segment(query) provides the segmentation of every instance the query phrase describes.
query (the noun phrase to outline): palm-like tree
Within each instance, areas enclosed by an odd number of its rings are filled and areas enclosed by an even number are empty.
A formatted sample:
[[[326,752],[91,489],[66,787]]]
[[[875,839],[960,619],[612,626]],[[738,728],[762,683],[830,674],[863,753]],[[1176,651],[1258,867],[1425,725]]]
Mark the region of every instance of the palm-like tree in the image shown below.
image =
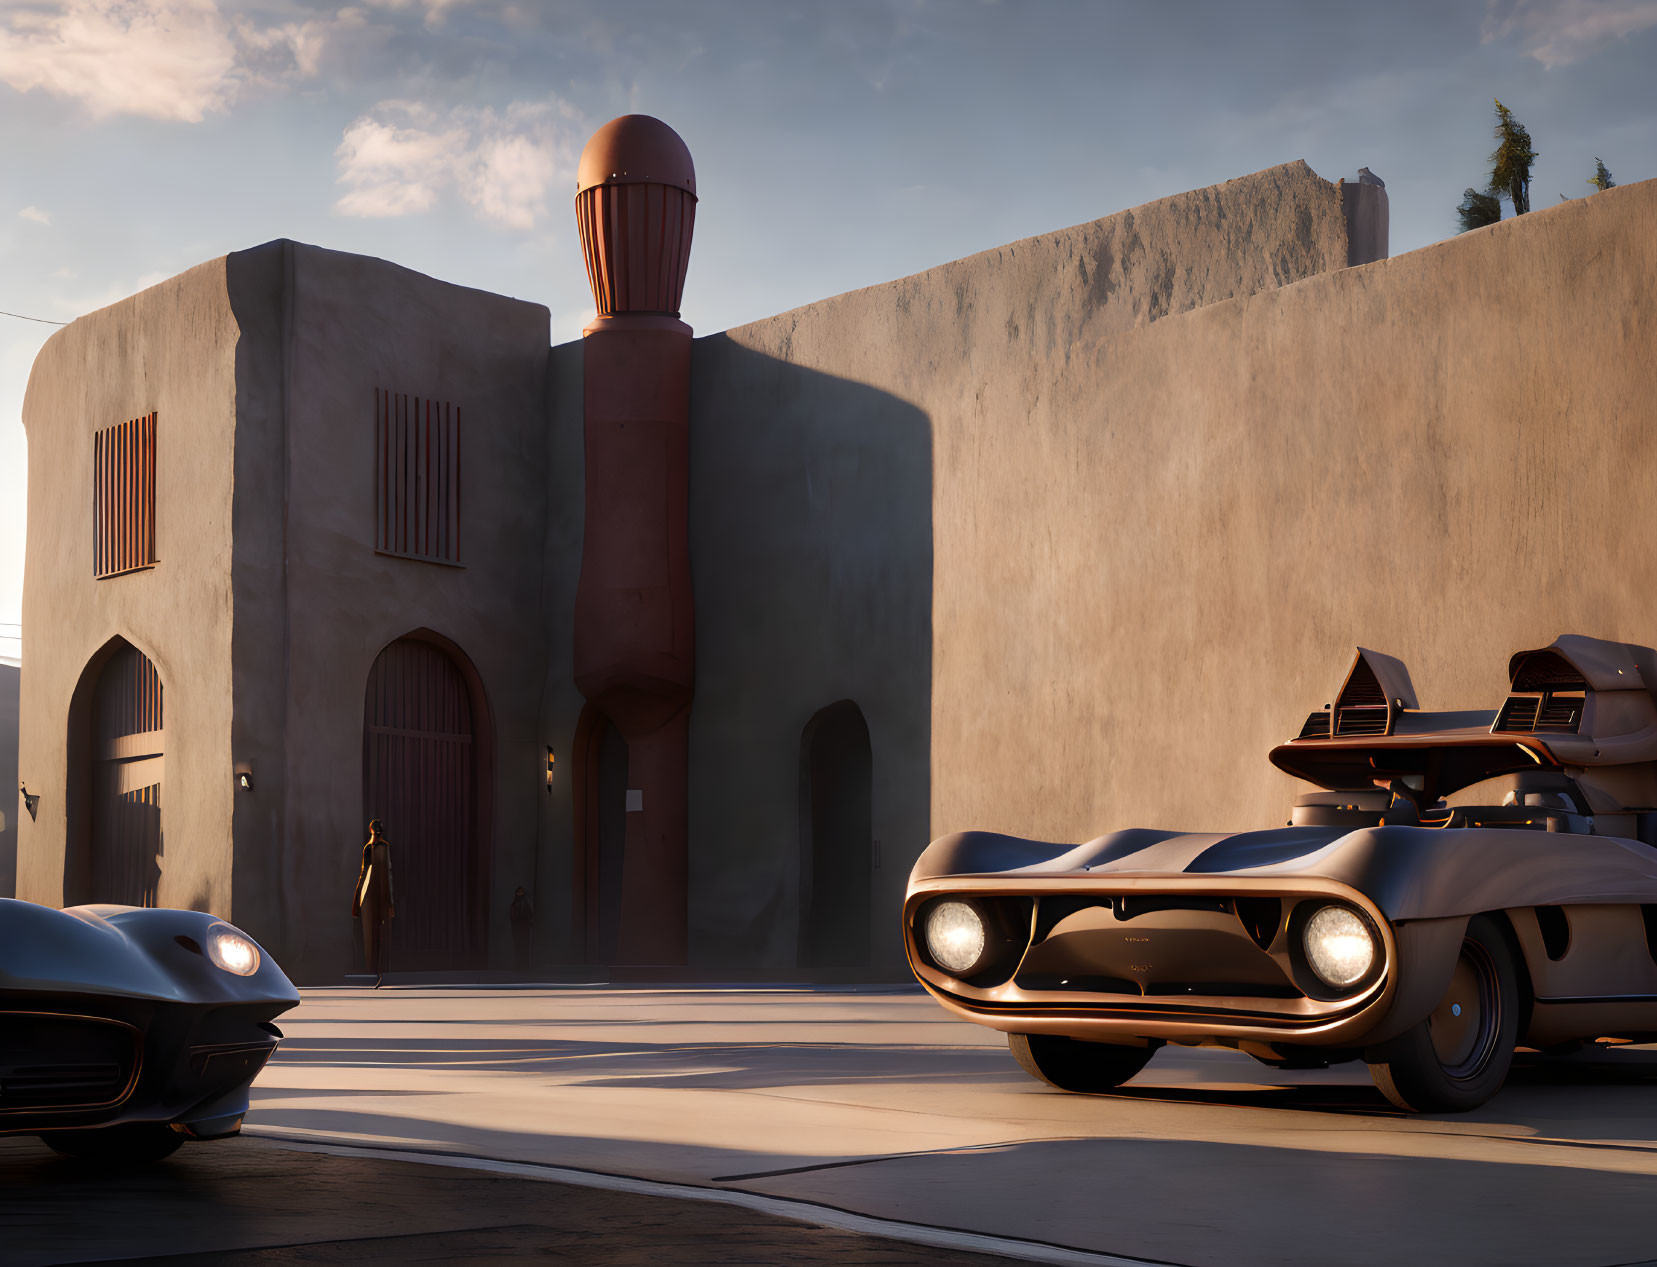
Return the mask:
[[[1501,219],[1500,201],[1496,196],[1470,187],[1466,190],[1462,201],[1457,210],[1462,232],[1496,223]]]
[[[1506,195],[1511,199],[1516,215],[1530,211],[1529,192],[1532,165],[1540,155],[1534,150],[1529,132],[1498,99],[1494,99],[1497,119],[1493,134],[1499,145],[1490,158],[1491,166],[1488,193],[1498,196]]]

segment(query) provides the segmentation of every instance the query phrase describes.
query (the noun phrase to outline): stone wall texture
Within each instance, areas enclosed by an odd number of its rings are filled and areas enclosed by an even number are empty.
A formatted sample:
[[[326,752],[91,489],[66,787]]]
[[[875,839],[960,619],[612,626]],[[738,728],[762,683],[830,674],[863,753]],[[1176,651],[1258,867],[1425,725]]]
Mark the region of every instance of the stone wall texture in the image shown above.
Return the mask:
[[[1118,482],[1137,478],[1094,427],[1105,401],[1076,358],[1200,307],[1344,267],[1347,248],[1339,190],[1298,162],[1010,245],[697,341],[693,364],[691,532],[698,629],[697,694],[692,714],[692,955],[703,962],[792,967],[801,885],[800,756],[802,729],[823,706],[851,698],[870,726],[875,839],[871,960],[889,971],[902,965],[896,917],[910,865],[932,835],[990,816],[1009,829],[1095,833],[1095,762],[1110,750],[1096,718],[1118,716],[1113,699],[1080,699],[1115,663],[1109,649],[1030,620],[1038,600],[1064,609],[1063,620],[1090,619],[1099,576],[1161,528],[1135,522],[1117,539],[1103,540],[1087,519]],[[1161,685],[1142,672],[1136,688],[1154,694]]]
[[[948,266],[734,330],[727,343],[905,404],[911,429],[845,462],[885,479],[894,454],[928,446],[927,475],[908,491],[929,506],[929,718],[904,736],[876,736],[876,763],[928,781],[927,814],[906,817],[881,886],[889,908],[924,838],[970,827],[1073,842],[1136,824],[1195,830],[1267,827],[1286,820],[1294,784],[1267,764],[1267,752],[1335,693],[1358,643],[1405,658],[1425,707],[1493,707],[1504,696],[1507,655],[1567,631],[1648,643],[1657,638],[1657,591],[1650,585],[1657,444],[1657,182],[1623,187],[1359,268],[1343,269],[1336,214],[1312,219],[1327,235],[1286,232],[1300,218],[1290,195],[1322,184],[1294,165]],[[1208,289],[1168,288],[1166,264],[1213,231],[1272,216],[1263,251],[1242,237],[1207,240],[1258,271],[1228,280],[1215,263],[1172,271],[1209,280]],[[815,431],[819,396],[752,400],[768,434]],[[911,557],[888,537],[857,575],[870,585]],[[1132,240],[1145,271],[1095,263],[1084,243],[1117,250]],[[723,419],[712,404],[695,418],[704,452]],[[877,926],[877,957],[892,962],[897,933]],[[845,643],[846,658],[887,658],[891,649]],[[700,698],[700,726],[723,706]],[[1258,195],[1253,215],[1227,203]],[[842,569],[864,552],[837,551]]]

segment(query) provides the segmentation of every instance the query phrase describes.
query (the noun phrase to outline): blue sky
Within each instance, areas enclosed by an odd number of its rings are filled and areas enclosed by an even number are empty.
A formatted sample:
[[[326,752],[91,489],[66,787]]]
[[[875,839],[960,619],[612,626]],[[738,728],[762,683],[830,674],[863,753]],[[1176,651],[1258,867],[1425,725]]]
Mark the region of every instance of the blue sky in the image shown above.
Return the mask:
[[[222,253],[282,236],[387,258],[436,276],[546,303],[555,341],[576,337],[591,307],[572,219],[574,163],[586,136],[611,116],[637,110],[667,119],[692,148],[701,198],[684,315],[703,334],[1017,239],[1301,157],[1330,180],[1367,165],[1388,182],[1394,254],[1450,236],[1462,188],[1480,182],[1491,146],[1491,97],[1499,95],[1531,129],[1539,153],[1532,205],[1585,194],[1596,155],[1625,183],[1657,173],[1657,0],[1397,0],[1386,4],[1013,2],[1009,0],[607,0],[591,3],[490,0],[366,0],[346,7],[287,0],[0,0],[0,309],[63,322]],[[18,416],[31,359],[53,327],[0,316],[0,655],[14,653],[22,587],[26,442]]]

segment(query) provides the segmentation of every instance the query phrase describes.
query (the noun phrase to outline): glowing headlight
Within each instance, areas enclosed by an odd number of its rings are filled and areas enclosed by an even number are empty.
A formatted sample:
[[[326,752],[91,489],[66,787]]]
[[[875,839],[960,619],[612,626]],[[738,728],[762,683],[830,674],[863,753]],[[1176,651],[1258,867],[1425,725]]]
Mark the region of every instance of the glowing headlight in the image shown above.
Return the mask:
[[[1374,938],[1365,922],[1350,908],[1331,905],[1317,910],[1307,922],[1304,933],[1304,946],[1308,962],[1318,977],[1327,984],[1338,989],[1349,987],[1361,980],[1369,973],[1375,961],[1376,949]]]
[[[947,971],[959,975],[970,971],[982,958],[986,941],[985,926],[982,919],[973,907],[961,901],[943,901],[934,906],[926,918],[925,936],[928,951],[934,962]]]
[[[249,938],[226,925],[220,924],[212,927],[207,934],[205,948],[208,956],[215,965],[221,969],[239,976],[249,976],[256,972],[260,963],[260,951],[256,944]]]

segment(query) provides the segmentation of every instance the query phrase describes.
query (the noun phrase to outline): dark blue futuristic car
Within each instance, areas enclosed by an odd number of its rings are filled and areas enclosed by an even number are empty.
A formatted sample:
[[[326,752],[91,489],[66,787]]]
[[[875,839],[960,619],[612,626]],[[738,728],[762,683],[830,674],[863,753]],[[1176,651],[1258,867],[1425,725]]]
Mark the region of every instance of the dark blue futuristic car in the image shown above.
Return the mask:
[[[249,936],[208,913],[98,905],[57,910],[26,902],[0,898],[0,1134],[34,1134],[63,1155],[105,1162],[134,1163],[164,1158],[187,1139],[215,1139],[237,1134],[248,1106],[249,1086],[282,1037],[272,1020],[300,1001],[292,983]]]

